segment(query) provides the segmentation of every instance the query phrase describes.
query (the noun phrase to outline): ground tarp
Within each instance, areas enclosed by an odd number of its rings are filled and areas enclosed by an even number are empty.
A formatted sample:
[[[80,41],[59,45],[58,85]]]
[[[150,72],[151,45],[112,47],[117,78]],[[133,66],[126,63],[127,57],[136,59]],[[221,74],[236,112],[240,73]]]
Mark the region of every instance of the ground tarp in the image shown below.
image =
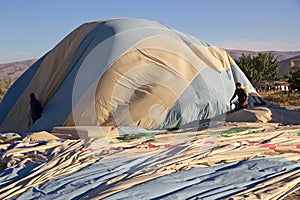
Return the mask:
[[[227,123],[217,129],[211,126],[193,129],[194,128],[154,134],[144,133],[122,135],[115,138],[107,138],[87,140],[54,140],[34,142],[24,142],[8,144],[3,148],[1,155],[1,163],[8,165],[1,172],[0,192],[2,199],[20,195],[17,199],[64,199],[69,198],[78,199],[127,198],[138,199],[184,197],[219,198],[250,199],[254,197],[260,199],[278,199],[285,194],[295,188],[300,181],[299,173],[300,133],[300,126],[280,126],[274,123]]]
[[[229,122],[261,122],[265,123],[270,122],[275,123],[279,123],[287,125],[296,124],[300,125],[300,111],[298,110],[279,109],[264,107],[252,107],[248,109],[242,109],[235,112],[229,113],[226,117],[226,121]]]

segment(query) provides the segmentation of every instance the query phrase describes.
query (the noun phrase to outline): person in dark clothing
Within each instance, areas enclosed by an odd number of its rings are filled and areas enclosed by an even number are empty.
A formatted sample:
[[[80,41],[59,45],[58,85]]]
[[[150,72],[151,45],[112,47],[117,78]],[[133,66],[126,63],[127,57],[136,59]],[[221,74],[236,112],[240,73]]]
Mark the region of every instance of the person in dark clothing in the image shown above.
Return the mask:
[[[237,82],[236,84],[236,88],[234,93],[231,99],[230,100],[230,104],[232,104],[232,102],[237,95],[238,97],[238,102],[235,104],[236,106],[235,110],[239,110],[242,109],[247,108],[247,94],[243,88],[241,88],[241,83]]]
[[[42,110],[43,110],[40,102],[36,98],[34,93],[31,93],[30,95],[30,99],[31,115],[33,123],[41,117]]]

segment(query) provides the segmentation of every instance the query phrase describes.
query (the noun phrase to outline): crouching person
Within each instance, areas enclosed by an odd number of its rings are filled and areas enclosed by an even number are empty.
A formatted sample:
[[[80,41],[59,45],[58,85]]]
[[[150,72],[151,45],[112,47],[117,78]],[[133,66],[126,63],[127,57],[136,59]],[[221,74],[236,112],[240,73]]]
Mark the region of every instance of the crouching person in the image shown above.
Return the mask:
[[[242,109],[248,108],[247,107],[247,94],[243,88],[241,87],[241,83],[237,82],[236,84],[236,88],[234,93],[231,99],[230,98],[230,103],[231,105],[236,96],[238,97],[238,101],[234,103],[235,105],[235,111]]]

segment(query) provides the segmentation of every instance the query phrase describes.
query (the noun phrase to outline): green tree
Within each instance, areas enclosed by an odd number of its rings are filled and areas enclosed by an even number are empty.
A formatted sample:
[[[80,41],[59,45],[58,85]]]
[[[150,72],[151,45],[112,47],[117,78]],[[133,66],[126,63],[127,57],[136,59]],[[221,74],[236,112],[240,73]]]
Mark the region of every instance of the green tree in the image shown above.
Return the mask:
[[[9,88],[12,84],[13,83],[13,79],[10,77],[6,79],[3,79],[1,76],[0,79],[0,103],[1,101]]]
[[[293,91],[297,91],[299,94],[300,90],[300,65],[297,65],[299,66],[290,69],[289,72],[288,77],[288,81],[290,85],[290,87]]]
[[[266,82],[277,80],[281,78],[278,72],[279,67],[279,63],[276,58],[272,54],[262,53],[258,53],[258,55],[256,56],[250,56],[252,55],[245,56],[243,53],[242,56],[235,60],[236,63],[242,70],[248,78],[250,82],[254,85],[258,83],[262,83],[268,81]]]
[[[4,94],[4,88],[5,88],[3,79],[4,78],[0,77],[0,98],[1,100]]]

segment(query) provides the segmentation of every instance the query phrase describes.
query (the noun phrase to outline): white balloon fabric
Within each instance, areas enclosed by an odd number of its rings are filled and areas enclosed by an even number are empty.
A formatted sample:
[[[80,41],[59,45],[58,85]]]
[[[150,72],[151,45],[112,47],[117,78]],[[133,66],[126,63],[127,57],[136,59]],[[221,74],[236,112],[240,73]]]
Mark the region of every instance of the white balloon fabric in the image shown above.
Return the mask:
[[[83,24],[72,32],[50,51],[29,68],[13,85],[4,98],[0,106],[0,131],[4,132],[8,131],[23,133],[29,131],[51,130],[56,126],[121,126],[140,127],[148,129],[168,129],[179,128],[190,123],[196,123],[222,115],[230,111],[229,101],[235,89],[235,82],[240,82],[243,87],[249,87],[254,93],[254,88],[244,74],[225,50],[218,48],[187,34],[178,31],[154,21],[127,18],[125,19],[112,19]],[[33,91],[42,104],[44,109],[41,118],[31,125],[30,120],[29,95]]]

